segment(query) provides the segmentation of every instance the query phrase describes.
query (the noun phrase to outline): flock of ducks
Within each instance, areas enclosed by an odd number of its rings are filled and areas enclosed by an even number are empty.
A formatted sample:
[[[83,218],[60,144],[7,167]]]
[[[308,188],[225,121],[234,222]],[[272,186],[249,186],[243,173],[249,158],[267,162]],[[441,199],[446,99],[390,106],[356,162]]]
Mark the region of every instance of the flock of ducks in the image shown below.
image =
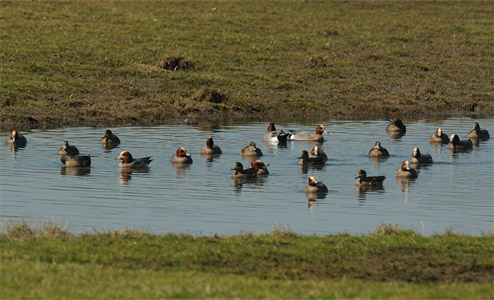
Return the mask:
[[[467,135],[467,140],[461,140],[455,133],[449,137],[439,128],[429,138],[429,143],[448,144],[450,149],[461,152],[472,148],[474,144],[478,145],[479,140],[487,140],[491,137],[486,129],[481,129],[476,121],[473,128]],[[284,145],[289,141],[309,141],[318,144],[325,142],[322,133],[327,133],[323,125],[318,125],[314,132],[306,131],[290,131],[286,133],[282,130],[277,131],[274,123],[270,123],[267,129],[267,133],[263,136],[263,141],[274,142]],[[422,164],[432,164],[433,160],[430,154],[421,154],[419,147],[414,147],[411,160],[405,160],[395,174],[396,178],[417,178],[418,174],[416,170]],[[67,167],[90,167],[92,158],[88,155],[79,155],[79,150],[74,146],[70,145],[68,141],[64,141],[58,152],[61,162]],[[269,175],[268,167],[262,160],[253,159],[249,168],[245,168],[241,162],[235,162],[232,169],[235,173],[230,177],[240,180]],[[122,160],[117,167],[125,170],[140,169],[147,169],[152,161],[151,157],[134,158],[129,151],[122,151],[118,157]],[[304,166],[311,165],[324,165],[328,159],[326,153],[316,145],[310,152],[303,150],[300,155],[299,164]],[[355,185],[361,187],[381,187],[387,176],[367,176],[366,170],[360,169],[357,174]],[[18,148],[25,147],[28,141],[18,130],[13,130],[5,142],[7,146]],[[328,192],[327,186],[313,176],[308,176],[308,184],[304,190],[307,193],[324,193]],[[406,132],[406,127],[400,119],[391,120],[386,128],[386,132],[394,137],[403,136]],[[120,143],[120,139],[110,130],[106,130],[100,141],[104,149],[111,149],[117,147]],[[190,164],[194,160],[184,147],[179,147],[170,161],[175,164]],[[214,143],[213,137],[209,136],[205,145],[200,149],[200,154],[215,155],[223,154],[221,148]],[[377,140],[375,144],[368,152],[368,156],[372,158],[383,158],[391,155]],[[261,149],[257,148],[256,143],[252,142],[240,151],[241,156],[259,157],[263,155]]]

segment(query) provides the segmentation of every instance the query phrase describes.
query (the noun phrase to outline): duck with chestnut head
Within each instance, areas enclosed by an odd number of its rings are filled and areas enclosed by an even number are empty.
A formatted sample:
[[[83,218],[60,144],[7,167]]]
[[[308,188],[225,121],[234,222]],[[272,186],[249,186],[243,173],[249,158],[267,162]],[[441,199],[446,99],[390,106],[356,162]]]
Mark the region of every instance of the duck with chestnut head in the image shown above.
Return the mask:
[[[408,160],[405,160],[395,174],[395,177],[400,178],[416,178],[419,176],[418,175],[417,171],[413,168],[410,167],[410,164]]]
[[[309,176],[308,179],[308,184],[304,190],[304,192],[309,193],[324,193],[328,192],[328,190],[327,186],[323,183],[319,181],[318,182],[314,176]]]
[[[189,164],[193,162],[193,161],[191,156],[184,147],[180,147],[176,150],[176,154],[171,158],[170,162],[180,164]]]
[[[151,157],[147,157],[135,159],[132,156],[129,151],[122,151],[119,157],[122,161],[119,165],[120,168],[138,169],[139,168],[148,168],[150,163],[153,161]]]
[[[200,153],[203,154],[222,154],[222,151],[219,146],[214,144],[213,137],[211,136],[209,136],[206,142],[206,145],[201,148]]]
[[[441,128],[437,128],[436,132],[434,134],[430,136],[429,141],[430,143],[437,144],[448,144],[450,141],[448,136],[443,132]]]
[[[319,124],[316,128],[315,132],[307,131],[291,131],[290,133],[291,135],[289,139],[291,140],[298,141],[304,141],[317,142],[321,143],[324,142],[324,138],[322,134],[327,132],[324,126]]]

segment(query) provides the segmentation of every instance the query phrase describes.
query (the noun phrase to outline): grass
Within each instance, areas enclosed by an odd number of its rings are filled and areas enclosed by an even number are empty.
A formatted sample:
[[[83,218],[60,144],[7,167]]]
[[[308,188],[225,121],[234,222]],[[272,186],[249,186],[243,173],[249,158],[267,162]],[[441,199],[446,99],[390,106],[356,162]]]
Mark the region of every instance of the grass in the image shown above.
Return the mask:
[[[147,1],[143,2],[125,1],[37,1],[33,2],[1,1],[2,16],[0,68],[2,76],[0,83],[1,126],[21,126],[32,127],[133,122],[146,124],[161,123],[180,117],[299,116],[367,117],[412,116],[427,114],[467,113],[471,112],[489,114],[494,113],[493,84],[493,7],[490,2],[474,1],[439,1],[435,2],[395,1],[380,2],[274,1]],[[182,67],[165,68],[164,60],[182,60]],[[221,102],[206,100],[219,98],[202,95],[203,91],[220,95]]]
[[[5,224],[0,236],[1,272],[1,298],[239,298],[492,298],[494,294],[492,283],[494,278],[494,238],[492,234],[474,237],[449,232],[429,237],[423,237],[410,230],[401,230],[395,225],[384,225],[368,236],[337,235],[319,236],[303,236],[279,229],[267,234],[204,237],[172,234],[159,235],[131,230],[71,234],[65,227],[48,223],[36,228],[23,222]]]

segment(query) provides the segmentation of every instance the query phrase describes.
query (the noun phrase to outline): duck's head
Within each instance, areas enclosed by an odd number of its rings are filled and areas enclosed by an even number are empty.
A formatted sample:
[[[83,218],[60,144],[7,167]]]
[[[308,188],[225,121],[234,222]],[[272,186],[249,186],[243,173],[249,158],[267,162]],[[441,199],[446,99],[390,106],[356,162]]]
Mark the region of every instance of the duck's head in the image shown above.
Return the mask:
[[[262,160],[255,160],[257,161],[253,161],[251,164],[252,167],[257,169],[261,169],[267,166],[265,164]]]
[[[315,177],[311,176],[309,176],[308,179],[308,184],[311,186],[315,186],[317,183],[317,181]]]
[[[377,149],[381,150],[382,149],[381,142],[380,141],[376,141],[374,148]]]
[[[479,132],[480,130],[480,125],[476,122],[475,121],[473,128],[476,132]]]
[[[458,136],[459,135],[453,134],[452,134],[450,138],[450,142],[454,145],[455,145],[459,144],[460,140]]]
[[[316,128],[316,134],[321,134],[325,132],[326,132],[325,129],[326,128],[322,125],[318,125]]]
[[[404,160],[406,161],[403,161],[401,168],[401,170],[405,171],[409,171],[410,169],[409,165],[409,161],[408,160]]]
[[[186,149],[183,147],[179,147],[176,152],[176,156],[179,157],[183,157],[190,156],[190,154],[188,154]]]
[[[392,123],[398,127],[400,128],[404,128],[405,126],[401,119],[396,119],[392,120]]]
[[[303,150],[300,155],[301,156],[297,158],[301,159],[307,159],[309,156],[308,151],[304,150]]]
[[[129,153],[131,152],[126,151],[122,151],[120,154],[119,158],[124,162],[122,163],[129,163],[133,161],[133,158],[131,154]]]
[[[276,130],[275,124],[271,122],[268,127],[267,130],[267,132],[277,131]]]
[[[354,178],[366,178],[366,171],[362,169],[360,170],[359,170],[357,174],[358,176]]]
[[[19,136],[17,131],[15,130],[14,129],[11,133],[11,137],[14,142],[15,142],[18,137]]]
[[[252,141],[251,143],[250,141],[249,148],[251,148],[252,150],[256,150],[256,143]]]
[[[230,170],[241,171],[243,170],[243,166],[241,162],[235,162],[233,168]]]
[[[68,141],[64,141],[63,144],[62,148],[65,149],[66,149],[70,146],[69,145]]]
[[[412,154],[412,157],[416,158],[420,158],[421,157],[421,153],[418,147],[414,147]]]
[[[105,129],[104,137],[109,137],[113,136],[113,134],[111,130],[107,129],[106,131]]]
[[[318,146],[314,146],[311,152],[312,155],[317,156],[318,154],[318,149],[319,151]]]
[[[208,136],[208,138],[206,142],[206,145],[208,149],[212,149],[214,145],[214,142],[212,136]]]
[[[442,129],[440,128],[439,127],[436,131],[436,137],[441,137],[442,133]]]

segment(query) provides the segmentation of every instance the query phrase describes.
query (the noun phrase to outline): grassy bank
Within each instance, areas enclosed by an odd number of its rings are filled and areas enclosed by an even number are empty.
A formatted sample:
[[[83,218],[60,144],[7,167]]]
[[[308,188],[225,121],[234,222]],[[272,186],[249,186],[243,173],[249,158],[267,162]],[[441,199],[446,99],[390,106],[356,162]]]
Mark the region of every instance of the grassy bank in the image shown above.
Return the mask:
[[[178,117],[284,116],[387,117],[397,115],[402,117],[433,113],[494,113],[493,80],[493,5],[489,2],[473,1],[453,2],[393,1],[387,2],[265,1],[145,1],[35,2],[2,1],[0,68],[2,76],[0,83],[0,121],[4,127],[20,126],[33,127],[87,124],[160,123]]]
[[[34,228],[24,223],[8,224],[0,235],[2,298],[33,298],[137,297],[141,298],[164,297],[199,298],[210,297],[229,298],[233,297],[252,298],[348,298],[352,297],[375,298],[492,298],[494,294],[492,283],[494,279],[494,239],[492,235],[474,237],[450,233],[428,237],[423,237],[409,230],[400,230],[390,225],[381,226],[375,234],[367,236],[336,235],[320,236],[304,236],[281,230],[267,234],[203,237],[176,234],[156,235],[137,231],[99,232],[73,235],[59,226],[51,225]]]

